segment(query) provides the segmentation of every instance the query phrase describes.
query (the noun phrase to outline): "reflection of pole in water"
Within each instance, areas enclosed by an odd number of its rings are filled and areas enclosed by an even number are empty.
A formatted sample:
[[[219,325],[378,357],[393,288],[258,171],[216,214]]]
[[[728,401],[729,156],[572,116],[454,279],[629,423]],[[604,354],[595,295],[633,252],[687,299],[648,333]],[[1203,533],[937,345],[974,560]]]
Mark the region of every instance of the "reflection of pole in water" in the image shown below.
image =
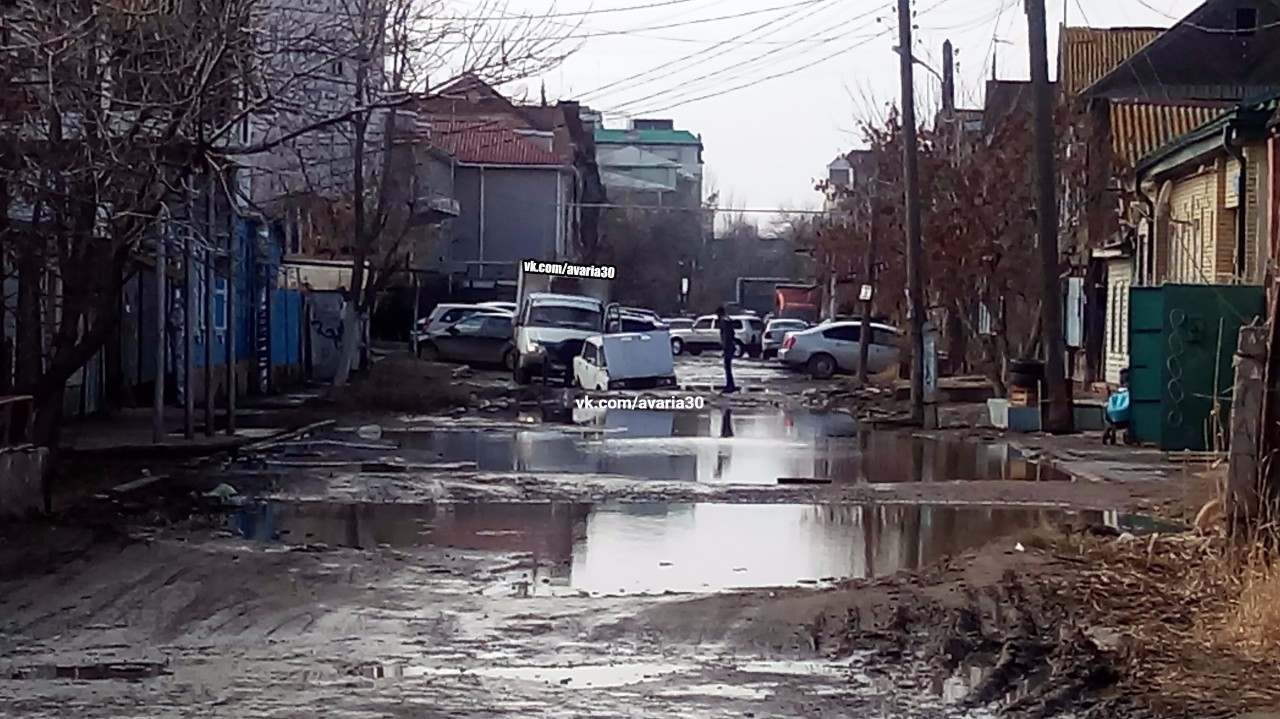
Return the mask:
[[[721,415],[720,430],[720,436],[723,438],[733,437],[734,435],[732,420],[732,411],[730,408],[726,408]]]

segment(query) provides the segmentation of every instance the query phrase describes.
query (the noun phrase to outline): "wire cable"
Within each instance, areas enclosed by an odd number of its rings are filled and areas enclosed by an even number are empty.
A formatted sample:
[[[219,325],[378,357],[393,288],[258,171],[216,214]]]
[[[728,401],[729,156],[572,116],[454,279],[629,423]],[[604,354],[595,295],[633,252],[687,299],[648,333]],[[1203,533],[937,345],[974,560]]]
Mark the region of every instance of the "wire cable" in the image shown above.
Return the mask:
[[[783,46],[764,53],[743,63],[733,65],[709,72],[687,80],[677,88],[669,88],[621,103],[614,108],[615,112],[623,112],[625,108],[633,106],[675,92],[679,95],[687,95],[698,90],[691,86],[697,83],[732,72],[737,72],[736,77],[740,77],[743,70],[756,65],[775,55],[795,48],[795,46]],[[860,28],[852,28],[837,35],[826,39],[825,44],[850,37],[855,35]],[[855,22],[877,12],[879,7],[849,19],[849,23]]]
[[[721,41],[703,50],[688,54],[674,60],[666,62],[618,80],[597,87],[579,94],[582,98],[587,99],[606,90],[627,82],[651,75],[656,72],[705,55],[728,43],[740,40],[759,31],[770,27],[775,22],[770,19],[726,40]]]

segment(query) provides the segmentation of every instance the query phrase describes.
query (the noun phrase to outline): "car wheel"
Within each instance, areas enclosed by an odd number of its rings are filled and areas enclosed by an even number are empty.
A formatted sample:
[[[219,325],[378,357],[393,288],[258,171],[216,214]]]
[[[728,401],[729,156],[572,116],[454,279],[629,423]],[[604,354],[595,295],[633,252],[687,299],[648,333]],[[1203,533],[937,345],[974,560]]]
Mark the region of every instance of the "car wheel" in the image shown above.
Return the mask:
[[[671,341],[672,354],[676,356],[681,355],[683,352],[684,347],[683,342],[680,338],[672,338]]]
[[[693,348],[689,349],[689,354],[695,357],[700,356],[703,351],[699,348]]]
[[[762,359],[766,360],[770,360],[777,356],[776,350],[762,350],[761,355]]]
[[[762,353],[762,348],[758,345],[752,345],[747,348],[747,353],[749,357],[753,359],[757,359],[761,357]]]
[[[747,348],[740,340],[734,340],[733,349],[733,354],[735,358],[741,358],[747,355]]]
[[[514,348],[510,348],[504,353],[502,362],[504,368],[511,371],[515,371],[517,362],[517,354]]]
[[[513,370],[513,378],[517,385],[527,385],[531,383],[531,375],[528,368],[522,368],[517,365]]]
[[[835,373],[837,366],[835,359],[830,354],[816,354],[809,359],[807,366],[808,371],[813,378],[823,380],[831,378]]]
[[[427,342],[419,345],[418,354],[420,359],[434,362],[440,360],[439,349],[431,342]]]

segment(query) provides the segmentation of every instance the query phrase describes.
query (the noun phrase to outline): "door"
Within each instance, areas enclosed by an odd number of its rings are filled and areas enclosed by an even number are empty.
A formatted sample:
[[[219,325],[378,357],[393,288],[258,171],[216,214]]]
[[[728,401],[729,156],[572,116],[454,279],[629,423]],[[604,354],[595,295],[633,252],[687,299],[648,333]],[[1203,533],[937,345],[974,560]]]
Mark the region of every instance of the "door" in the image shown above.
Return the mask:
[[[478,360],[492,364],[500,364],[507,349],[512,346],[512,337],[513,333],[512,318],[500,316],[485,316],[476,337]]]
[[[847,371],[856,370],[860,359],[860,328],[856,325],[844,325],[824,330],[823,335],[826,340],[825,349],[835,357],[840,368]]]
[[[586,389],[608,389],[608,379],[601,366],[603,354],[598,346],[591,342],[585,342],[581,353],[575,360],[575,374],[580,385]]]
[[[486,317],[480,316],[472,316],[445,328],[433,338],[439,353],[442,358],[458,361],[476,361],[481,353],[484,343],[481,335]]]
[[[691,343],[702,347],[713,346],[718,347],[720,343],[715,318],[704,318],[698,320],[693,324],[690,335]]]
[[[898,363],[899,351],[898,346],[899,338],[894,332],[880,329],[872,329],[872,343],[869,348],[868,359],[868,371],[874,374],[882,372]]]

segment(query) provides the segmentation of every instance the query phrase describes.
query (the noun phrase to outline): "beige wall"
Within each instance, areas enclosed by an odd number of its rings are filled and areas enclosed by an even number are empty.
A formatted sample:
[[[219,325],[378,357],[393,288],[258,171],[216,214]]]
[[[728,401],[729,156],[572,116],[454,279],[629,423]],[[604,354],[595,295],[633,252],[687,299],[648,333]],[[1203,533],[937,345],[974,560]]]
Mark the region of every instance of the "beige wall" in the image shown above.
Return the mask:
[[[1196,170],[1171,180],[1167,222],[1162,223],[1159,246],[1165,261],[1158,263],[1161,282],[1203,284],[1260,283],[1265,271],[1265,253],[1258,250],[1271,246],[1262,199],[1266,194],[1267,160],[1263,146],[1251,146],[1244,149],[1248,170],[1245,209],[1246,215],[1246,264],[1239,278],[1236,263],[1235,223],[1240,204],[1236,185],[1239,163],[1225,156],[1210,160]]]
[[[1117,258],[1107,262],[1107,294],[1106,323],[1104,335],[1104,355],[1105,381],[1116,386],[1120,380],[1120,370],[1128,366],[1129,358],[1128,349],[1128,328],[1129,292],[1133,278],[1131,258]]]

